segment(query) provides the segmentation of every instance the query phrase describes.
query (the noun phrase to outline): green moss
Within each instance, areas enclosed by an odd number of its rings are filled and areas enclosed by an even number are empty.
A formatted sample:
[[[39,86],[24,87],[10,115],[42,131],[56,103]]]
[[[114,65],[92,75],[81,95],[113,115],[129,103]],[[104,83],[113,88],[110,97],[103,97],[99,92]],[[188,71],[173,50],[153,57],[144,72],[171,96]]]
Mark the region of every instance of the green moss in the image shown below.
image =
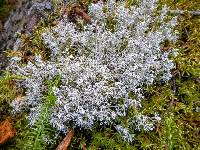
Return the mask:
[[[109,31],[114,32],[115,32],[116,27],[117,23],[117,22],[114,17],[114,13],[113,16],[109,16],[106,20],[106,27]]]
[[[10,13],[13,9],[15,9],[17,3],[16,2],[12,4],[11,2],[10,4],[8,0],[0,0],[0,21],[5,22],[8,17],[9,17]]]
[[[9,105],[12,101],[13,100],[18,96],[20,95],[22,91],[18,89],[17,88],[15,85],[15,81],[21,77],[18,77],[18,76],[7,73],[6,73],[1,77],[0,78],[0,112],[1,116],[0,120],[2,120],[6,118],[8,116],[9,116],[8,110],[10,107],[10,105]]]
[[[26,119],[24,117],[23,120],[20,122],[18,122],[18,135],[15,140],[16,144],[16,146],[18,149],[27,150],[43,150],[51,148],[51,149],[57,144],[57,140],[59,139],[55,139],[55,131],[51,126],[49,121],[49,117],[51,113],[51,109],[55,104],[56,98],[55,96],[52,88],[55,86],[59,86],[60,80],[59,76],[55,77],[52,81],[48,80],[44,82],[48,85],[48,91],[45,95],[45,97],[42,107],[41,105],[41,110],[37,110],[40,111],[40,115],[36,121],[33,126],[29,126]],[[23,121],[25,125],[19,127],[19,124],[22,123]],[[48,142],[52,144],[49,145]],[[44,140],[47,139],[46,141]]]
[[[137,148],[134,146],[129,145],[127,142],[125,142],[119,134],[120,133],[116,133],[116,131],[110,128],[106,128],[105,130],[101,130],[101,132],[93,130],[91,141],[88,145],[88,149],[91,150],[97,150],[101,149],[110,150],[118,150],[120,149],[133,150]]]
[[[15,86],[14,85],[15,81],[14,80],[16,76],[6,73],[3,77],[0,77],[0,101],[1,103],[5,102],[9,102],[8,103],[12,101],[15,97],[17,93],[17,90]]]

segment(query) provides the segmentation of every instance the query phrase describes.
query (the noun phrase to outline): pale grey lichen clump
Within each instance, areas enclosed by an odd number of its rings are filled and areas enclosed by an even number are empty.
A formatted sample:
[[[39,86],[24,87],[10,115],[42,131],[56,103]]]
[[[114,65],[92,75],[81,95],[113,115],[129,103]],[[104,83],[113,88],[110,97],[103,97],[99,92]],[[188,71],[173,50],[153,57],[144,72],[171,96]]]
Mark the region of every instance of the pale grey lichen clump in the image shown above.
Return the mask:
[[[176,17],[166,23],[164,19],[167,13],[166,8],[161,11],[161,15],[157,16],[152,15],[157,7],[157,0],[141,0],[137,5],[126,8],[124,2],[117,2],[110,0],[107,2],[100,2],[93,4],[89,7],[89,14],[92,19],[92,23],[84,25],[80,29],[74,23],[70,22],[66,19],[61,20],[57,26],[52,28],[47,29],[43,36],[44,43],[51,51],[51,58],[47,61],[43,61],[40,56],[35,56],[35,64],[28,62],[27,66],[12,65],[17,68],[16,73],[26,76],[24,83],[26,90],[27,99],[25,102],[26,106],[30,107],[31,111],[29,118],[33,124],[38,115],[38,110],[43,102],[43,93],[48,89],[44,83],[45,80],[51,80],[56,76],[60,76],[61,82],[60,87],[52,87],[57,99],[56,104],[52,109],[50,122],[57,130],[66,132],[69,126],[79,127],[87,129],[91,129],[94,124],[98,122],[103,125],[107,124],[111,124],[115,125],[116,118],[125,116],[128,108],[132,106],[141,107],[141,101],[143,97],[143,86],[150,85],[158,78],[166,81],[171,78],[171,70],[174,66],[173,62],[168,57],[170,53],[161,51],[161,43],[166,40],[173,41],[177,39],[177,33],[173,30],[176,23]],[[134,123],[138,123],[138,131],[141,124],[147,129],[151,130],[154,124],[145,126],[145,117],[137,116]],[[161,23],[159,27],[153,29],[152,26],[157,22]],[[135,93],[135,98],[128,97],[130,92]],[[115,22],[111,29],[108,22]],[[120,126],[115,127],[120,130]]]
[[[129,126],[125,127],[121,125],[116,125],[115,128],[124,140],[130,143],[131,142],[132,142],[134,137],[135,131],[152,131],[154,128],[155,124],[161,120],[161,119],[157,113],[155,113],[153,117],[149,117],[144,115],[140,113],[138,113],[138,114],[134,116],[134,117],[127,120],[128,124],[128,125]]]

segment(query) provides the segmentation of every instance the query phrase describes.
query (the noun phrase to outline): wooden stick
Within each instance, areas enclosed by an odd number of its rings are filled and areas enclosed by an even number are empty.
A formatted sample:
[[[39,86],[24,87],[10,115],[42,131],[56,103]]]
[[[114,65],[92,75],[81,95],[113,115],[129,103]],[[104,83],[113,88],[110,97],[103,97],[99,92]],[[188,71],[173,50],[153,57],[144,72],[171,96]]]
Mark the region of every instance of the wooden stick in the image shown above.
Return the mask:
[[[74,135],[74,129],[72,128],[67,135],[63,140],[58,146],[56,149],[57,150],[67,150],[68,147],[70,143],[72,138]]]

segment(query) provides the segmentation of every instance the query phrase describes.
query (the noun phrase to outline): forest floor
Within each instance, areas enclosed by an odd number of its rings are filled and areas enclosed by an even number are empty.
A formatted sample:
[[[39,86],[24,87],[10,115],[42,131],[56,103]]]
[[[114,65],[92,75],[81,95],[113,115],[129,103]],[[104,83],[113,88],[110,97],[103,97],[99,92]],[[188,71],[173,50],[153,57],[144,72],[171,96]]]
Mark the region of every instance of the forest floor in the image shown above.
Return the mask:
[[[200,138],[199,134],[200,130],[200,57],[200,15],[194,15],[187,13],[187,11],[200,10],[200,2],[193,0],[188,1],[186,0],[175,1],[169,0],[161,0],[161,4],[165,4],[173,10],[185,10],[185,13],[179,16],[177,28],[180,34],[178,41],[173,46],[179,48],[179,55],[173,60],[177,67],[172,71],[173,77],[169,82],[164,84],[158,82],[144,91],[145,95],[145,98],[142,102],[142,109],[145,114],[152,114],[157,111],[162,119],[162,120],[158,125],[157,123],[155,130],[151,132],[144,132],[136,133],[134,138],[134,144],[129,145],[121,140],[116,134],[112,127],[104,129],[99,128],[93,132],[81,131],[83,132],[76,131],[70,145],[70,149],[83,149],[85,144],[91,149],[123,149],[165,149],[170,150],[179,149],[188,150],[193,149],[195,150],[200,149]],[[10,108],[9,103],[15,98],[20,96],[21,90],[19,90],[15,84],[16,76],[4,71],[4,76],[0,78],[0,121],[9,120],[13,125],[18,135],[6,143],[0,146],[0,149],[15,149],[16,143],[20,143],[20,138],[27,135],[21,131],[27,130],[24,124],[24,119],[21,115],[17,118],[13,118],[10,113]],[[13,5],[2,5],[2,0],[0,0],[0,19],[3,23],[8,16],[9,10],[13,9]],[[25,41],[27,40],[28,45],[25,49],[31,48],[32,44],[25,36]],[[31,38],[36,40],[38,37],[38,32],[35,32]],[[41,24],[34,30],[37,31],[41,29]]]

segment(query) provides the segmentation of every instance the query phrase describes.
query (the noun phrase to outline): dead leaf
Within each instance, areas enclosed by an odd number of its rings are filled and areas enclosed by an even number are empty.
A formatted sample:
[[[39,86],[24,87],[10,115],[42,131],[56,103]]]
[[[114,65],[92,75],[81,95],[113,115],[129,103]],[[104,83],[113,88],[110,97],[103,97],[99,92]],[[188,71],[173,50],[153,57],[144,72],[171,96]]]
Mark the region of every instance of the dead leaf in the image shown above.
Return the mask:
[[[0,144],[4,144],[5,143],[10,139],[16,135],[16,131],[13,127],[11,123],[7,120],[3,122],[0,126]]]
[[[67,135],[63,140],[58,146],[56,149],[57,150],[67,150],[68,147],[70,143],[72,138],[74,135],[74,129],[72,128]]]

